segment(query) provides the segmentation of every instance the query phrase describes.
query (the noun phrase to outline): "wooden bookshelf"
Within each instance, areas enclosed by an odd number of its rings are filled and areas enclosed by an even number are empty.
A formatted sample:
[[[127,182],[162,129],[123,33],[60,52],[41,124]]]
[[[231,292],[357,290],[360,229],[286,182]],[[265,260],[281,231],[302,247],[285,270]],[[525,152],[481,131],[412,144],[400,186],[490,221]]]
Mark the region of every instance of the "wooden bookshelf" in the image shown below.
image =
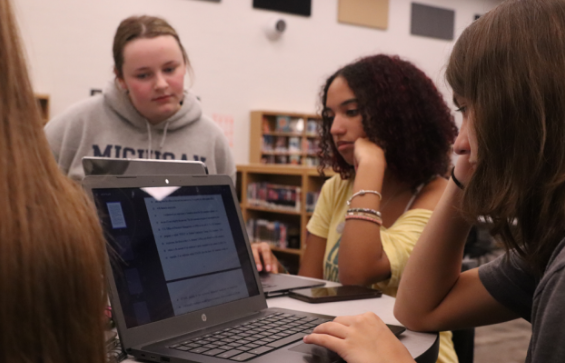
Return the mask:
[[[302,113],[269,111],[251,111],[250,116],[250,163],[259,163],[281,165],[291,165],[314,166],[318,159],[316,154],[318,131],[321,121],[319,115]],[[281,130],[281,118],[289,121],[288,129]],[[265,141],[270,139],[270,143]]]
[[[307,233],[306,226],[313,213],[306,210],[306,200],[307,192],[320,191],[322,186],[326,179],[334,175],[331,171],[325,172],[325,177],[320,176],[316,168],[310,168],[302,166],[280,165],[268,165],[257,163],[251,164],[237,166],[237,189],[243,217],[246,223],[251,218],[260,218],[268,220],[278,220],[288,222],[299,226],[300,232],[298,248],[284,248],[272,247],[273,251],[282,262],[291,267],[291,272],[297,272],[292,267],[298,268],[301,256],[304,250]],[[301,187],[300,211],[291,211],[284,209],[268,208],[251,205],[248,201],[247,189],[249,184],[256,182],[266,182],[276,184]]]

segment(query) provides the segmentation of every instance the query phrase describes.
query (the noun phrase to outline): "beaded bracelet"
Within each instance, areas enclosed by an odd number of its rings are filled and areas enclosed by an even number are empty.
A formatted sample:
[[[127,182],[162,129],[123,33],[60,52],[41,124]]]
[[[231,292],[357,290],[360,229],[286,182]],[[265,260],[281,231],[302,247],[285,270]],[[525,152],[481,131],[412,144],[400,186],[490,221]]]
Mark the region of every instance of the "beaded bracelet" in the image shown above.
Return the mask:
[[[353,199],[358,196],[362,196],[366,194],[373,194],[377,195],[382,201],[382,196],[380,192],[371,190],[360,190],[352,195],[347,201],[347,205],[349,206],[352,200]]]
[[[368,208],[349,208],[347,211],[347,213],[354,212],[361,212],[371,214],[380,217],[382,217],[380,211]]]
[[[453,181],[459,189],[463,190],[464,189],[464,185],[455,177],[454,173],[455,167],[453,167],[451,172],[451,176]]]
[[[380,226],[382,225],[382,219],[378,218],[379,219],[375,218],[368,217],[353,215],[349,215],[345,217],[346,222],[348,220],[359,220],[368,221],[376,224]]]

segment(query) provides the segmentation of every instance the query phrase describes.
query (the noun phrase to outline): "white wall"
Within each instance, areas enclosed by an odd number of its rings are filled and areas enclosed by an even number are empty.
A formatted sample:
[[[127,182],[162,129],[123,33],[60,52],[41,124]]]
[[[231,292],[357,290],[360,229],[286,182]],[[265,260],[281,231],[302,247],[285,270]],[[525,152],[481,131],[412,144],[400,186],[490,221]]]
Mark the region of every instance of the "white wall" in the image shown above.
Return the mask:
[[[388,31],[337,23],[337,0],[312,0],[312,17],[304,17],[253,9],[251,0],[223,0],[219,3],[193,0],[18,0],[15,5],[27,50],[35,91],[51,95],[51,116],[57,115],[70,105],[89,96],[90,88],[103,88],[112,77],[111,47],[114,32],[121,19],[134,14],[150,14],[164,17],[176,28],[187,51],[196,75],[193,85],[194,90],[201,98],[205,114],[232,115],[235,121],[234,153],[237,163],[248,162],[249,140],[249,111],[255,109],[309,112],[315,112],[319,89],[326,77],[339,67],[361,56],[380,52],[396,54],[415,63],[431,77],[450,101],[451,95],[443,79],[444,66],[454,42],[410,36],[410,0],[390,0]],[[418,2],[457,10],[455,24],[457,37],[465,27],[473,21],[474,15],[484,13],[501,1],[495,0],[419,0]],[[262,28],[274,16],[284,18],[288,28],[279,41],[271,41],[265,35]]]

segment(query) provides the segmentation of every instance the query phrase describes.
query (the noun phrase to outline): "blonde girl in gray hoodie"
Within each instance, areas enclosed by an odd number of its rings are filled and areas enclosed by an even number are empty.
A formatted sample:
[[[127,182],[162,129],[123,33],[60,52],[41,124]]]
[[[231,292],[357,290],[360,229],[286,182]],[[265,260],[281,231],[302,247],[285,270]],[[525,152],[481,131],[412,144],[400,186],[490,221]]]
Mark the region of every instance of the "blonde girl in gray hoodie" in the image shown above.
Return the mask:
[[[85,176],[80,159],[85,156],[180,160],[195,160],[204,162],[211,174],[227,174],[235,181],[236,169],[227,139],[220,128],[212,121],[203,115],[200,103],[194,94],[184,89],[185,74],[191,70],[187,54],[176,31],[163,19],[151,16],[133,16],[121,21],[114,38],[113,51],[115,79],[109,83],[103,93],[78,103],[47,123],[45,130],[52,151],[61,169],[73,179],[80,180]]]

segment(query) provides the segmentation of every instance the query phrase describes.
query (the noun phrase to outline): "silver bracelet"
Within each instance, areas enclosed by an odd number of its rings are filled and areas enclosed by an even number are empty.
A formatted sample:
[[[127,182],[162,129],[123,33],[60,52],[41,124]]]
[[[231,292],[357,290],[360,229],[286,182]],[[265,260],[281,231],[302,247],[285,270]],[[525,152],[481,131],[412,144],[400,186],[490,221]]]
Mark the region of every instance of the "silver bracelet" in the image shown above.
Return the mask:
[[[382,217],[380,211],[368,208],[351,208],[347,210],[347,213],[363,212],[364,213],[375,215],[375,216]]]
[[[372,190],[361,190],[354,194],[348,199],[347,204],[349,206],[353,198],[357,197],[358,196],[362,196],[366,194],[373,194],[377,195],[382,201],[382,196],[380,192]]]

